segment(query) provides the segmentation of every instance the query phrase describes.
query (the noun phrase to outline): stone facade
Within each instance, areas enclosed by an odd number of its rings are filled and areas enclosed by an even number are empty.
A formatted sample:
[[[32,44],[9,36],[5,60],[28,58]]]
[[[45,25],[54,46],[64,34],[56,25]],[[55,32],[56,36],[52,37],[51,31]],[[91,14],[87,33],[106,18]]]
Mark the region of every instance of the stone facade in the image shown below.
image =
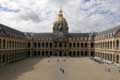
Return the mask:
[[[107,30],[96,34],[95,39],[95,56],[99,57],[104,60],[104,59],[110,61],[117,63],[120,63],[120,26],[117,26],[117,27],[110,29]]]
[[[120,26],[101,32],[94,33],[69,33],[69,29],[67,21],[64,17],[62,11],[63,10],[60,10],[56,21],[54,22],[53,27],[53,32],[49,33],[28,33],[19,31],[11,28],[4,25],[0,24],[0,65],[2,65],[29,57],[37,56],[44,57],[57,56],[76,57],[87,56],[94,57],[98,57],[102,59],[111,61],[116,63],[120,63]]]

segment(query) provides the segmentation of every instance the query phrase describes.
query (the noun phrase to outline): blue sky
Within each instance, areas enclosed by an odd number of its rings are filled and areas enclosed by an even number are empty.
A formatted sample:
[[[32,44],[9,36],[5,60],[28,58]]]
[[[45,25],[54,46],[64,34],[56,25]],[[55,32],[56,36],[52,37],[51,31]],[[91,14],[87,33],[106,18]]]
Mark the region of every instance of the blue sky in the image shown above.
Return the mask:
[[[18,11],[4,6],[2,6],[0,5],[0,12],[15,12]]]
[[[118,25],[120,25],[120,0],[0,0],[0,23],[3,24],[7,25],[13,28],[17,29],[21,31],[28,32],[51,32],[52,30],[53,24],[56,19],[56,17],[58,13],[60,7],[62,7],[64,15],[68,23],[70,32],[93,32],[105,30],[109,28],[114,27]]]

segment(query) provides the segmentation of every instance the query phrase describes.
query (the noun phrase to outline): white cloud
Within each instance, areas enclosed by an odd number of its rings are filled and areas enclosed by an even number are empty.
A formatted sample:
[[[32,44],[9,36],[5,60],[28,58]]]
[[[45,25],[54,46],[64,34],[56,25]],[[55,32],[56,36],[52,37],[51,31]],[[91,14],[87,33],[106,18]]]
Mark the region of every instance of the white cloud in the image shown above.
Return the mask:
[[[17,11],[18,12],[7,12],[1,11],[0,14],[0,23],[7,25],[13,28],[17,29],[21,31],[28,32],[51,32],[52,30],[53,23],[58,13],[59,7],[62,7],[64,12],[64,15],[68,22],[69,27],[71,32],[84,32],[99,31],[115,26],[115,25],[120,23],[120,18],[119,20],[120,14],[120,4],[119,6],[120,0],[0,0],[0,5],[4,6]],[[109,27],[106,27],[107,26]]]

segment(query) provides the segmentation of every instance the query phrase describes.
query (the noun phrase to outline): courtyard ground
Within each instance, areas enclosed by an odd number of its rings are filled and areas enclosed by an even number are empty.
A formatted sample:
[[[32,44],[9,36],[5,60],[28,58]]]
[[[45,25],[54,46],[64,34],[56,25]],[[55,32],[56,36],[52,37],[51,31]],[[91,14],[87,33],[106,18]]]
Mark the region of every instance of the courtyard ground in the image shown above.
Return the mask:
[[[83,57],[77,58],[64,57],[62,58],[58,57],[44,58],[37,57],[33,58],[29,58],[21,61],[15,62],[17,63],[12,63],[0,68],[0,80],[120,80],[120,73],[117,68],[111,65],[105,64],[100,64],[96,62],[95,62],[89,58],[81,58]],[[64,68],[64,73],[62,72],[63,70]]]

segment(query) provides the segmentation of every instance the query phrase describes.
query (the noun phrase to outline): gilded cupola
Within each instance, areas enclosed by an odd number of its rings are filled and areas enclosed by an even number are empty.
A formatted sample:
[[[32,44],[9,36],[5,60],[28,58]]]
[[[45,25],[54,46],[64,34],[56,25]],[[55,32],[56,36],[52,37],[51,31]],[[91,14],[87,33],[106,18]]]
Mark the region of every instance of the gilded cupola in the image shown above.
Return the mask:
[[[68,24],[65,18],[64,18],[62,9],[60,9],[56,20],[54,23],[53,28],[53,32],[60,31],[66,33],[68,33]]]

